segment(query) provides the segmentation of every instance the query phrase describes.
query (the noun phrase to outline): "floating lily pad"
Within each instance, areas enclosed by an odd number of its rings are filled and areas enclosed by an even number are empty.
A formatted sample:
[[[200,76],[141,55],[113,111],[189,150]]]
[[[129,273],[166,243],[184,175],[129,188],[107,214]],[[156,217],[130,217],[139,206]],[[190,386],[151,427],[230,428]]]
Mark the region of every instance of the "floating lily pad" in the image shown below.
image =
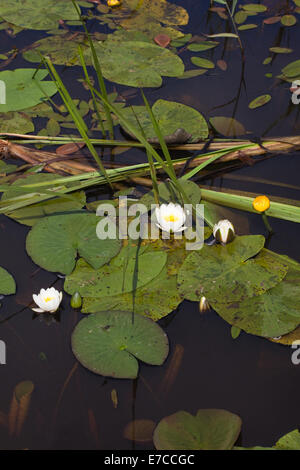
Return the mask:
[[[203,41],[199,43],[193,43],[187,46],[187,49],[193,52],[200,52],[208,50],[216,47],[219,43],[220,42],[212,41]]]
[[[199,67],[205,68],[207,69],[211,69],[215,67],[215,64],[211,61],[207,59],[200,57],[191,57],[191,62],[195,65]]]
[[[213,307],[221,317],[231,324],[239,327],[248,333],[265,337],[276,337],[287,334],[296,328],[300,323],[300,290],[299,286],[300,268],[290,267],[284,279],[278,284],[263,294],[258,296],[249,298],[229,304],[225,304],[220,302],[212,302]],[[276,258],[283,259],[278,254]]]
[[[296,78],[300,76],[300,60],[297,60],[290,63],[282,69],[282,72],[285,77],[290,78]]]
[[[45,30],[59,27],[59,20],[65,19],[72,20],[78,19],[78,15],[71,1],[72,0],[43,0],[42,4],[40,0],[7,0],[0,5],[0,17],[4,18],[7,22],[26,28],[40,30]]]
[[[238,30],[242,31],[254,29],[258,27],[258,25],[256,24],[244,24],[240,26],[239,25]]]
[[[273,47],[269,48],[270,51],[274,53],[278,53],[278,54],[282,53],[284,54],[291,53],[293,50],[289,48],[279,47]]]
[[[79,322],[72,335],[72,349],[78,361],[85,367],[97,374],[117,378],[136,378],[138,374],[138,359],[148,364],[155,365],[161,365],[165,360],[168,354],[169,349],[167,336],[161,328],[155,323],[150,320],[138,315],[133,316],[130,312],[115,311],[111,312],[93,314]]]
[[[70,35],[56,35],[44,38],[35,42],[32,49],[27,50],[23,54],[24,59],[30,62],[40,63],[40,54],[49,56],[52,62],[59,65],[79,65],[78,52],[78,45],[80,44],[84,51],[87,47],[84,43],[84,36],[81,34],[76,37],[71,39]],[[91,61],[88,55],[88,61],[91,65]]]
[[[276,449],[281,450],[300,450],[300,433],[298,429],[296,429],[283,436],[276,442],[275,447]]]
[[[145,285],[139,288],[134,291],[112,296],[97,298],[85,297],[82,312],[85,313],[92,313],[100,311],[113,310],[121,310],[132,311],[157,321],[176,309],[182,300],[177,289],[177,273],[184,259],[188,252],[185,249],[185,240],[167,240],[157,239],[159,240],[144,241],[146,250],[153,253],[157,250],[163,250],[168,256],[166,264],[158,276]]]
[[[14,294],[16,291],[16,285],[14,279],[10,273],[6,270],[4,268],[0,267],[0,294],[3,295],[7,295]]]
[[[105,265],[98,269],[94,269],[82,259],[79,260],[73,273],[66,278],[64,288],[70,295],[77,291],[83,297],[91,297],[100,299],[107,296],[112,297],[125,293],[130,292],[145,285],[158,276],[166,264],[167,256],[165,252],[158,252],[154,253],[147,253],[139,255],[137,260],[132,256],[127,260],[123,258],[122,253],[112,261],[109,265]]]
[[[0,112],[0,124],[1,132],[26,134],[34,131],[34,125],[30,118],[25,115],[18,112],[10,112],[4,113]]]
[[[296,24],[297,20],[295,16],[290,14],[289,14],[281,17],[281,21],[282,25],[287,26],[292,26]]]
[[[264,250],[254,259],[250,259],[262,250],[265,239],[260,234],[251,236],[238,236],[230,243],[224,246],[219,245],[209,246],[205,245],[201,250],[192,252],[185,260],[178,274],[178,280],[179,290],[185,299],[199,301],[204,294],[210,304],[217,303],[240,302],[250,297],[260,295],[281,281],[287,272],[287,264],[272,253]]]
[[[268,9],[267,8],[265,5],[257,4],[253,4],[252,3],[248,4],[242,5],[242,8],[248,12],[253,13],[257,13],[264,12]]]
[[[21,68],[14,70],[6,70],[0,72],[0,80],[4,82],[6,86],[6,104],[0,104],[0,112],[17,111],[32,107],[41,102],[48,96],[54,95],[57,91],[56,85],[50,81],[42,81],[49,73],[45,70],[37,70],[28,68],[26,69]],[[32,78],[35,73],[35,79]]]
[[[193,142],[207,138],[208,134],[208,127],[205,119],[196,109],[180,103],[159,99],[153,105],[152,110],[162,133],[165,138],[172,135],[179,129],[184,129],[187,133],[191,135],[189,141]],[[139,123],[141,125],[147,139],[153,140],[157,137],[148,112],[145,106],[134,106],[122,109],[122,114],[130,124],[134,126],[137,131],[140,131]]]
[[[225,410],[217,409],[199,409],[195,417],[186,411],[180,411],[161,420],[154,431],[153,439],[156,450],[228,450],[232,448],[240,433],[242,423],[239,416]]]
[[[7,213],[6,215],[12,218],[18,222],[25,225],[32,226],[42,218],[51,214],[61,214],[80,209],[85,205],[86,199],[84,191],[72,192],[72,200],[61,197],[42,202]],[[30,175],[25,178],[19,179],[12,183],[8,191],[4,192],[1,200],[4,201],[11,198],[19,197],[28,193],[22,190],[22,186],[41,183],[49,181],[55,181],[59,176],[41,173],[39,174]],[[31,192],[35,192],[34,188],[32,188]]]
[[[184,71],[183,61],[169,50],[147,42],[141,41],[130,41],[120,42],[107,40],[103,43],[99,43],[95,45],[98,57],[101,64],[103,74],[105,78],[113,82],[134,87],[159,87],[162,83],[162,76],[175,77],[182,75]]]
[[[83,257],[92,266],[96,269],[108,262],[113,257],[119,252],[121,245],[119,239],[99,239],[96,234],[96,228],[100,218],[95,215],[90,213],[83,212],[78,214],[58,215],[45,217],[35,224],[27,236],[26,247],[28,253],[36,264],[49,271],[70,274],[75,266],[75,260],[78,254]]]
[[[271,100],[271,96],[269,94],[266,94],[259,96],[253,100],[249,103],[249,108],[251,109],[255,109],[262,106],[266,104]]]

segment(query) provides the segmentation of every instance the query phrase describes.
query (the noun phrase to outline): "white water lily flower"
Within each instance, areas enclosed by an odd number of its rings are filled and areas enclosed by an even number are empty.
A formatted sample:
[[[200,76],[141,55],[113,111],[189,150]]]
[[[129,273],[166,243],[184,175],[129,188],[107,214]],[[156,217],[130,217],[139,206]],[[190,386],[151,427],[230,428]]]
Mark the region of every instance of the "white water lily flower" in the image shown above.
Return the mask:
[[[224,220],[220,220],[217,224],[214,225],[213,230],[213,234],[216,240],[224,244],[228,243],[232,241],[235,235],[235,231],[233,226],[231,222],[229,220],[225,219]]]
[[[186,220],[186,215],[183,208],[178,204],[170,203],[168,204],[163,204],[155,209],[155,211],[157,222],[157,226],[164,231],[169,232],[181,232],[186,228],[184,224]]]
[[[201,313],[203,313],[209,310],[210,310],[210,306],[205,296],[202,296],[199,303],[199,309]]]
[[[33,299],[39,308],[32,308],[32,310],[38,313],[48,312],[51,313],[55,313],[57,310],[61,302],[63,294],[53,287],[45,289],[41,289],[39,295],[33,294]]]

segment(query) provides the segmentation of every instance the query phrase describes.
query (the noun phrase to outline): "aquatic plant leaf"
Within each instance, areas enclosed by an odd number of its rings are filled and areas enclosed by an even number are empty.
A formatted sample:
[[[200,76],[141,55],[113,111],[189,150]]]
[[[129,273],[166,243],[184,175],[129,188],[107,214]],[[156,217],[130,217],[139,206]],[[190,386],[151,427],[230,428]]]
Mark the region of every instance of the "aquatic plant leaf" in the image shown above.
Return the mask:
[[[170,202],[182,204],[182,200],[178,191],[170,181],[158,184],[159,200],[160,204],[166,204]],[[193,205],[198,204],[201,199],[201,190],[197,184],[192,181],[179,179],[179,182],[182,188]],[[140,203],[144,204],[149,211],[151,209],[151,205],[155,204],[154,192],[151,190],[140,198]]]
[[[154,432],[153,439],[156,450],[222,450],[231,449],[239,436],[242,422],[239,416],[225,410],[219,409],[200,409],[195,416],[185,411],[180,411],[162,419],[157,426]]]
[[[283,75],[289,78],[297,77],[300,76],[300,60],[297,60],[290,63],[282,69],[282,71]]]
[[[30,118],[18,112],[6,112],[8,113],[0,112],[0,124],[1,132],[26,134],[34,131],[34,124]]]
[[[195,109],[181,103],[159,99],[152,105],[152,110],[162,133],[165,138],[174,134],[179,129],[183,129],[192,136],[188,140],[193,142],[207,138],[208,134],[208,127],[205,118]],[[141,125],[147,139],[153,139],[157,138],[156,134],[154,129],[148,112],[145,106],[134,106],[123,109],[122,112],[123,116],[135,127],[137,131],[140,131],[140,127]],[[180,144],[185,142],[176,142]]]
[[[257,13],[264,12],[268,9],[267,8],[265,5],[257,4],[243,4],[245,5],[240,6],[245,10],[252,13]]]
[[[18,436],[21,432],[25,421],[28,414],[31,398],[32,393],[34,389],[34,385],[32,381],[26,380],[17,384],[14,390],[9,412],[8,419],[9,434]]]
[[[152,280],[145,285],[140,287],[133,292],[123,293],[116,295],[98,298],[85,297],[82,312],[87,313],[110,310],[121,310],[132,311],[157,321],[167,315],[178,307],[182,300],[177,289],[177,273],[185,258],[188,253],[185,248],[185,240],[159,240],[144,241],[145,244],[143,253],[148,252],[152,253],[163,250],[168,256],[167,261],[161,272]]]
[[[17,165],[8,164],[6,163],[2,160],[0,160],[0,174],[5,174],[7,175],[14,172],[17,168]]]
[[[191,62],[195,65],[199,67],[210,69],[215,68],[215,64],[211,61],[207,59],[200,57],[199,57],[193,56],[195,57],[191,57]]]
[[[6,70],[0,72],[0,80],[6,84],[6,104],[0,104],[0,113],[5,112],[23,110],[32,107],[45,100],[46,96],[53,96],[57,91],[55,84],[50,81],[42,81],[49,73],[45,70],[37,70],[29,68],[26,69],[20,68],[15,70]],[[35,79],[32,78],[35,73]]]
[[[219,43],[220,42],[212,41],[203,41],[199,43],[192,43],[187,46],[187,49],[193,52],[200,52],[208,50],[216,47]]]
[[[124,438],[132,441],[139,442],[152,442],[152,437],[156,424],[154,421],[147,419],[138,419],[128,423],[124,429],[123,434]]]
[[[278,284],[261,295],[229,304],[225,304],[218,302],[212,303],[213,307],[221,317],[231,324],[239,327],[248,333],[265,337],[275,338],[293,331],[300,323],[300,290],[299,286],[300,268],[290,267],[284,279]]]
[[[76,267],[73,273],[66,277],[64,289],[72,295],[76,290],[83,297],[91,297],[101,299],[104,297],[113,297],[123,293],[131,292],[135,289],[144,286],[159,275],[167,261],[167,255],[163,252],[157,252],[155,253],[144,253],[136,257],[132,256],[126,261],[121,254],[112,261],[109,265],[105,265],[98,269],[94,269],[81,259],[77,263]],[[111,299],[112,305],[115,299]]]
[[[159,87],[162,83],[162,76],[174,77],[182,75],[184,71],[184,64],[180,58],[169,50],[147,42],[141,41],[127,41],[123,42],[111,41],[106,41],[103,43],[94,44],[101,66],[104,77],[110,81],[125,85],[136,87]]]
[[[69,213],[70,211],[79,210],[85,205],[86,199],[84,191],[72,192],[72,200],[66,198],[60,197],[21,208],[5,214],[20,223],[25,225],[32,226],[42,218],[46,216],[57,214]],[[25,178],[19,179],[12,183],[9,189],[3,193],[1,200],[4,201],[8,199],[28,194],[27,192],[22,191],[21,186],[46,182],[49,181],[55,181],[59,176],[51,174],[40,173],[38,174],[30,175]],[[33,188],[31,192],[36,192]]]
[[[240,136],[246,134],[246,130],[243,125],[240,122],[233,118],[221,116],[214,116],[216,117],[211,117],[209,120],[212,125],[217,132],[227,137],[235,137]]]
[[[10,273],[5,269],[1,267],[0,268],[0,294],[3,295],[7,295],[14,294],[16,291],[16,285],[14,279]]]
[[[281,17],[281,21],[282,25],[287,26],[292,26],[296,24],[297,20],[295,16],[290,14],[289,15],[285,15]]]
[[[0,5],[0,17],[4,18],[7,22],[20,26],[24,28],[40,30],[54,29],[59,27],[59,20],[63,19],[74,20],[78,19],[77,13],[71,1],[69,0],[43,0],[42,4],[39,0],[7,0]]]
[[[192,252],[184,262],[178,274],[178,281],[179,291],[185,299],[199,301],[203,294],[212,306],[234,302],[240,302],[250,297],[260,295],[281,281],[287,272],[288,265],[271,252],[264,250],[254,259],[250,259],[263,249],[265,238],[260,235],[237,236],[233,241],[224,246],[219,245],[209,246],[205,245],[201,250]]]
[[[75,260],[78,254],[84,258],[88,263],[96,269],[108,262],[113,257],[118,253],[121,247],[121,242],[117,239],[99,239],[96,234],[96,228],[98,223],[101,219],[93,214],[81,211],[80,213],[57,215],[45,217],[35,224],[29,233],[26,240],[26,248],[27,252],[34,262],[46,270],[54,272],[60,272],[64,274],[71,274],[75,265]]]
[[[187,70],[179,77],[176,78],[179,79],[184,79],[193,78],[197,76],[205,74],[207,71],[208,73],[208,69],[190,69],[192,70]]]
[[[85,367],[97,374],[117,378],[136,378],[138,374],[138,359],[148,364],[155,365],[161,365],[165,360],[169,352],[168,338],[162,329],[154,322],[139,315],[133,316],[131,312],[114,311],[110,312],[93,314],[82,320],[78,323],[72,335],[72,350],[78,361]]]
[[[282,53],[285,54],[290,53],[294,50],[293,49],[281,47],[273,47],[269,48],[270,51],[274,53],[280,53],[278,54]]]
[[[262,106],[266,104],[271,100],[271,96],[268,94],[263,95],[259,96],[253,100],[249,103],[249,108],[251,109],[255,109]]]
[[[254,29],[258,27],[258,25],[256,24],[243,24],[238,27],[238,30],[242,31]]]
[[[296,429],[283,436],[276,442],[275,447],[276,449],[281,450],[300,450],[300,433],[298,429]]]
[[[28,61],[38,63],[40,62],[40,54],[49,56],[53,63],[59,65],[79,65],[78,50],[79,43],[84,50],[88,49],[84,41],[84,35],[81,34],[71,40],[70,35],[56,35],[44,38],[35,42],[32,49],[26,50],[23,54],[23,58]],[[88,54],[87,57],[87,65],[91,65],[91,60]]]

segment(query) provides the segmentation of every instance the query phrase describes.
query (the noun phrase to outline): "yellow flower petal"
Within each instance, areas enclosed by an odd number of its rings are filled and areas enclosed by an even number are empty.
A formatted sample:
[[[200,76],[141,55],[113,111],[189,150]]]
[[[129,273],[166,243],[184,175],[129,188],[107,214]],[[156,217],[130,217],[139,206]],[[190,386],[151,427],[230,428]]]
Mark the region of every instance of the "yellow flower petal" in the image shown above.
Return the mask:
[[[253,207],[256,211],[261,212],[263,212],[269,209],[270,205],[270,201],[268,197],[264,195],[260,196],[258,196],[254,199],[253,203]]]

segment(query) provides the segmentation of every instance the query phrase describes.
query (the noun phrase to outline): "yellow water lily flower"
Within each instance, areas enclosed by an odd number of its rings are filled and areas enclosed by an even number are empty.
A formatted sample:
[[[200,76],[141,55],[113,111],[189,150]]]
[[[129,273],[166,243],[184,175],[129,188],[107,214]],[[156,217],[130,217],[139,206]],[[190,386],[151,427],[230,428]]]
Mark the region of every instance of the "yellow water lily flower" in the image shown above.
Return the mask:
[[[183,231],[187,227],[183,226],[186,220],[186,215],[183,208],[178,204],[170,203],[168,204],[163,204],[155,209],[155,213],[157,221],[157,226],[162,230],[168,232],[174,232],[174,233]]]
[[[253,207],[256,211],[260,212],[264,212],[269,209],[270,205],[270,201],[268,197],[264,195],[262,195],[256,197],[253,202]]]
[[[229,220],[225,219],[224,220],[220,220],[217,224],[214,225],[213,230],[213,235],[217,241],[223,244],[224,244],[228,243],[232,241],[235,235],[235,231],[233,226],[231,222]]]
[[[39,308],[32,308],[32,310],[38,313],[42,313],[46,312],[51,313],[55,313],[57,310],[61,302],[63,294],[53,287],[45,289],[41,289],[39,295],[33,294],[33,299],[36,304]]]
[[[107,4],[109,7],[113,7],[121,5],[122,1],[123,0],[107,0]]]

